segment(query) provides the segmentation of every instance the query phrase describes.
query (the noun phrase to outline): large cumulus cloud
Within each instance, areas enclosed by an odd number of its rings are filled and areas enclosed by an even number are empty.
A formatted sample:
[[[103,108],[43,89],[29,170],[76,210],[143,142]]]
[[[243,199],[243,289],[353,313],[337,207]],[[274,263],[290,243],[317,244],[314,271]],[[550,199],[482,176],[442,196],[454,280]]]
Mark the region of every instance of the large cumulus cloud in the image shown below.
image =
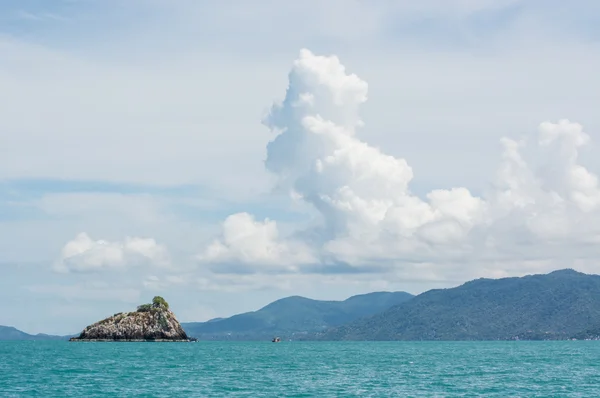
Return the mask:
[[[277,177],[278,188],[311,205],[319,213],[319,226],[284,237],[279,233],[275,221],[258,224],[247,214],[232,215],[225,221],[223,234],[200,256],[203,261],[214,263],[267,264],[289,270],[291,263],[301,269],[309,263],[343,263],[353,267],[373,266],[404,267],[426,264],[429,271],[432,264],[464,261],[493,263],[521,259],[543,259],[558,252],[571,259],[577,259],[579,246],[598,241],[600,231],[596,228],[600,207],[600,191],[597,177],[578,162],[579,151],[591,141],[582,126],[565,119],[540,123],[536,141],[530,149],[540,153],[533,167],[521,153],[530,142],[501,138],[503,151],[497,174],[490,179],[490,189],[476,196],[468,188],[436,189],[424,195],[417,195],[409,188],[415,174],[406,160],[392,156],[358,138],[357,131],[364,126],[359,114],[360,105],[367,101],[368,84],[355,75],[348,73],[336,56],[317,56],[303,49],[289,74],[289,86],[283,101],[274,105],[264,123],[278,135],[267,147],[266,168]],[[296,248],[291,255],[288,247]]]

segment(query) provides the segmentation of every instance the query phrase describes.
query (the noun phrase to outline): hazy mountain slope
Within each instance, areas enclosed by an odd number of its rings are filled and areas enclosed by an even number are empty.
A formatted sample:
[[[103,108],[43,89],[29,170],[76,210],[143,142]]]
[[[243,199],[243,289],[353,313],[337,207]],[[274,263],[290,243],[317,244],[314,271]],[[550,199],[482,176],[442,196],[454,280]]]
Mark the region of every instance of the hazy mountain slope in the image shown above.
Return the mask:
[[[188,335],[204,339],[263,339],[271,337],[275,334],[280,334],[287,337],[308,332],[322,331],[329,327],[341,325],[386,310],[392,306],[410,299],[413,295],[403,292],[376,292],[352,297],[343,301],[321,301],[298,296],[289,297],[278,300],[264,307],[257,311],[235,315],[229,318],[213,320],[208,322],[186,323],[181,323]]]
[[[66,340],[70,337],[66,336],[55,336],[51,335],[43,334],[32,335],[21,331],[13,327],[7,326],[0,326],[0,340]]]

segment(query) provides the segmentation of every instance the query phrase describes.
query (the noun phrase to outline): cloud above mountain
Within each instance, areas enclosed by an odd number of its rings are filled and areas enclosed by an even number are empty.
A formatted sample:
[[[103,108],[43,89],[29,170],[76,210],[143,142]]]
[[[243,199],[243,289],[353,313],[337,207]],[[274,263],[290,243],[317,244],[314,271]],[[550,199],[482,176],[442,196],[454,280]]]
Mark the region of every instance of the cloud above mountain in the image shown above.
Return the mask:
[[[247,213],[238,213],[230,216],[223,222],[221,236],[210,244],[204,253],[198,256],[199,261],[211,264],[220,264],[226,267],[216,267],[212,270],[217,273],[230,271],[235,269],[240,270],[238,264],[252,264],[267,272],[272,269],[276,271],[298,271],[297,264],[309,264],[317,261],[311,254],[309,248],[301,242],[281,239],[276,222],[268,219],[261,221],[256,221],[253,216]]]
[[[589,145],[591,139],[580,124],[564,119],[540,123],[536,141],[501,138],[502,156],[495,176],[490,177],[489,189],[477,196],[466,187],[432,190],[424,195],[417,195],[410,190],[416,173],[405,159],[390,155],[360,139],[360,131],[367,128],[360,119],[360,108],[367,101],[368,83],[348,71],[336,56],[319,56],[303,48],[289,73],[289,84],[284,100],[274,104],[263,123],[278,136],[267,145],[266,169],[277,177],[277,189],[309,205],[318,215],[315,224],[282,237],[274,220],[257,221],[247,213],[232,214],[224,223],[222,234],[199,257],[202,262],[246,264],[250,268],[268,265],[283,271],[307,269],[316,263],[327,265],[346,264],[351,267],[386,266],[389,270],[402,269],[435,263],[476,262],[502,272],[504,261],[530,259],[544,260],[559,252],[573,260],[579,257],[579,246],[599,241],[600,190],[597,176],[580,164],[579,152]],[[526,148],[533,160],[529,161],[523,153]],[[445,168],[441,161],[436,167]]]

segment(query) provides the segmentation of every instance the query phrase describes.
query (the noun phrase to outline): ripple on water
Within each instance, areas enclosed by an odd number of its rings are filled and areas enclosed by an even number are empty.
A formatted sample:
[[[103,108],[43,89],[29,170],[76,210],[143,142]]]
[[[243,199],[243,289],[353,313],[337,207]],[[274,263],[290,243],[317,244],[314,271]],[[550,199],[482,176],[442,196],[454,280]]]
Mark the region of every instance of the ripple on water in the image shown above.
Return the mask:
[[[195,344],[101,343],[36,342],[0,342],[0,397],[21,397],[184,396],[197,397],[350,396],[378,397],[393,396],[431,397],[460,396],[504,397],[509,396],[545,397],[549,396],[580,397],[600,396],[600,370],[597,362],[600,352],[600,342],[522,342],[284,342],[278,345],[267,342],[200,342]]]

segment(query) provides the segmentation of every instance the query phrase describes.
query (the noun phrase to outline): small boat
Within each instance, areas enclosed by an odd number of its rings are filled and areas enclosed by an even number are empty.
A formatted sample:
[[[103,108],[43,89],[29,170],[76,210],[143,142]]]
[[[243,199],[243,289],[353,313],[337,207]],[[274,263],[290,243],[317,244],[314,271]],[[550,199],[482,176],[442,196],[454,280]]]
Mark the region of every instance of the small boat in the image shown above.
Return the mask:
[[[278,337],[274,337],[272,340],[272,342],[276,343],[281,342],[281,339]]]

